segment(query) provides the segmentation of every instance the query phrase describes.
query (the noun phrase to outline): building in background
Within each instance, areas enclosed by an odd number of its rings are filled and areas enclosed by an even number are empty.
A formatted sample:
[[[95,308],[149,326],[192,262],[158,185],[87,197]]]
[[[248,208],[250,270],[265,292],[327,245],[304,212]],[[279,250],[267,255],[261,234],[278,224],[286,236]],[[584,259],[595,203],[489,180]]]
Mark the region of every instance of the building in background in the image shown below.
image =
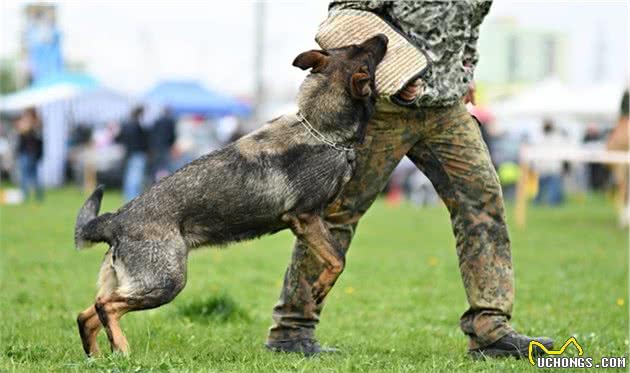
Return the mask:
[[[509,18],[501,18],[485,24],[482,29],[482,34],[479,41],[479,51],[481,58],[476,73],[475,78],[481,87],[486,101],[496,99],[514,93],[524,87],[552,77],[565,80],[569,74],[567,54],[567,37],[564,33],[520,26],[517,22]]]
[[[22,38],[22,49],[25,54],[27,64],[25,81],[27,84],[39,79],[61,72],[64,66],[61,48],[61,34],[57,26],[56,17],[56,5],[47,3],[34,3],[24,6],[24,28]]]

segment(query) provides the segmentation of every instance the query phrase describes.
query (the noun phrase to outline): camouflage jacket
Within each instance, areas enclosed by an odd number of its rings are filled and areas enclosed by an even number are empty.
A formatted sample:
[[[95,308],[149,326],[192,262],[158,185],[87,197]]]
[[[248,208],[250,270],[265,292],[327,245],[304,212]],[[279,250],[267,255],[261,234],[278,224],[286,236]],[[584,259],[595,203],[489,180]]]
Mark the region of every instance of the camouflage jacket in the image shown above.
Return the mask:
[[[328,10],[353,9],[372,11],[380,15],[409,37],[416,45],[427,53],[431,61],[430,67],[423,79],[423,93],[418,100],[418,106],[447,106],[453,104],[465,95],[473,78],[473,72],[479,57],[476,47],[480,24],[489,11],[491,0],[416,1],[354,1],[332,0]]]

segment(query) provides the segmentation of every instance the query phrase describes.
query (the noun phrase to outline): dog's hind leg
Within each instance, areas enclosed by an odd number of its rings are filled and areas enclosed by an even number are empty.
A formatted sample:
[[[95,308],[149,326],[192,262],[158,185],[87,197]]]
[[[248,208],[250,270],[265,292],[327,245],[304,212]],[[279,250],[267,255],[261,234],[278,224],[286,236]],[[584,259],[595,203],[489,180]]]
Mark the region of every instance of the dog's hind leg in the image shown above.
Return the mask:
[[[113,265],[117,280],[117,286],[111,294],[102,295],[97,298],[95,305],[95,309],[99,319],[105,329],[113,352],[129,353],[129,346],[127,340],[123,333],[119,322],[122,316],[129,312],[134,311],[155,308],[171,301],[184,288],[186,281],[186,266],[187,252],[183,241],[177,240],[160,242],[156,241],[148,241],[125,243],[124,254],[115,258]]]
[[[101,329],[102,325],[100,321],[94,305],[92,305],[78,315],[77,320],[78,327],[84,351],[89,356],[95,357],[100,353],[97,341],[97,336]],[[117,286],[117,281],[113,266],[112,251],[110,248],[105,254],[99,274],[97,286],[98,288],[97,298],[102,296],[111,294]]]
[[[86,354],[91,357],[98,356],[100,352],[99,349],[96,338],[100,330],[102,325],[96,312],[94,305],[92,305],[79,314],[77,318],[77,322],[80,336],[82,341],[83,348]]]
[[[94,306],[99,319],[105,329],[113,352],[120,352],[124,354],[128,354],[128,342],[121,329],[119,323],[120,317],[130,310],[129,304],[127,303],[126,299],[121,297],[116,294],[111,294],[113,295],[98,298]]]
[[[148,289],[148,293],[144,296],[122,297],[117,294],[113,294],[107,297],[98,298],[95,307],[99,319],[105,329],[113,352],[119,352],[126,355],[129,351],[129,346],[126,338],[120,326],[120,319],[128,312],[155,308],[171,301],[181,289],[173,288],[168,289],[158,288]]]
[[[313,297],[317,304],[321,304],[343,270],[345,265],[345,256],[340,248],[338,243],[332,235],[327,227],[325,222],[322,217],[316,214],[300,214],[296,216],[291,214],[286,214],[281,218],[289,224],[290,228],[297,237],[305,242],[307,245],[324,264],[325,268],[313,285],[312,292]]]

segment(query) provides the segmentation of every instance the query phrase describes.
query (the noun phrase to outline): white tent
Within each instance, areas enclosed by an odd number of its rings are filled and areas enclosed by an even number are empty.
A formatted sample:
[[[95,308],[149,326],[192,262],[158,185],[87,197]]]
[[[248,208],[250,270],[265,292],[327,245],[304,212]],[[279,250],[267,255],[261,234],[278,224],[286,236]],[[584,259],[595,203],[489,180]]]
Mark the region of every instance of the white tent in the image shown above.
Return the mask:
[[[63,183],[69,131],[75,124],[84,123],[90,125],[120,120],[128,113],[133,102],[130,98],[117,92],[100,86],[94,81],[82,76],[70,75],[28,88],[19,92],[0,97],[0,111],[16,113],[28,107],[36,107],[42,119],[43,127],[44,150],[40,173],[44,186],[57,186]]]
[[[568,116],[586,118],[595,118],[612,119],[617,115],[621,98],[622,86],[614,84],[605,84],[587,87],[571,87],[564,84],[558,79],[549,79],[531,87],[524,91],[506,100],[495,102],[489,106],[492,113],[498,118],[521,117]]]
[[[31,88],[12,94],[1,97],[0,102],[0,111],[7,112],[21,111],[29,107],[37,107],[48,103],[71,98],[77,96],[82,90],[82,88],[71,84],[60,84],[58,85],[42,88]]]

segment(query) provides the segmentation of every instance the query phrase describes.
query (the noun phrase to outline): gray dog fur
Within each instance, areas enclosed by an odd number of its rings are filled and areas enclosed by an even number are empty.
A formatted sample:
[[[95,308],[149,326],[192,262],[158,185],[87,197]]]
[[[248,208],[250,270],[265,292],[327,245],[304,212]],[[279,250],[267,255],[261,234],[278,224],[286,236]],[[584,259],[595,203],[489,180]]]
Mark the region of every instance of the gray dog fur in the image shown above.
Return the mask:
[[[285,115],[269,122],[258,130],[221,149],[196,160],[156,184],[146,192],[113,213],[98,214],[103,191],[99,187],[88,199],[79,212],[75,229],[76,248],[86,247],[96,242],[107,242],[109,246],[100,272],[96,303],[79,315],[78,325],[85,352],[90,356],[98,352],[95,337],[101,325],[105,327],[113,350],[126,352],[128,347],[117,320],[126,312],[157,307],[170,301],[185,287],[187,255],[190,249],[207,245],[222,245],[254,238],[290,227],[297,236],[304,235],[316,246],[322,246],[323,258],[331,252],[331,268],[344,264],[334,251],[335,244],[323,227],[321,216],[325,207],[335,198],[353,173],[353,153],[325,144],[310,133],[295,115]],[[361,139],[367,123],[373,113],[376,94],[374,87],[374,71],[386,52],[387,38],[379,34],[359,45],[324,51],[310,51],[300,54],[294,61],[295,66],[312,70],[301,86],[297,99],[299,110],[315,129],[337,144],[350,147]]]

